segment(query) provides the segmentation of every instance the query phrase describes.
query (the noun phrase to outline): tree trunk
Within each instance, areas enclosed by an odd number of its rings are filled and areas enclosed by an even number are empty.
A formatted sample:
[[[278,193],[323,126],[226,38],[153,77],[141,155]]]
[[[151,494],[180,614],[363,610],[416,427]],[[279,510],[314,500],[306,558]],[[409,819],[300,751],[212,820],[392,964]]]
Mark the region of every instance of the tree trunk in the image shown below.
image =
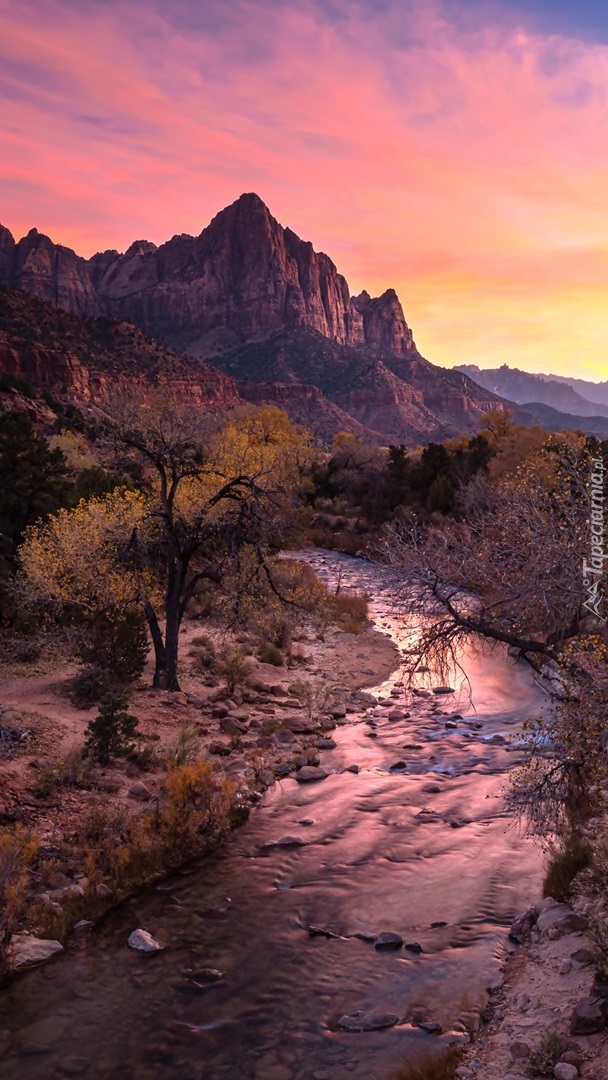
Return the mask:
[[[153,687],[162,689],[166,688],[166,650],[161,631],[156,614],[150,603],[146,601],[144,607],[146,617],[150,631],[155,655],[155,671],[153,681]]]
[[[165,613],[166,617],[164,653],[164,665],[165,689],[175,691],[180,689],[177,670],[178,658],[180,620],[180,604],[183,579],[181,568],[170,567],[165,604],[166,609]]]

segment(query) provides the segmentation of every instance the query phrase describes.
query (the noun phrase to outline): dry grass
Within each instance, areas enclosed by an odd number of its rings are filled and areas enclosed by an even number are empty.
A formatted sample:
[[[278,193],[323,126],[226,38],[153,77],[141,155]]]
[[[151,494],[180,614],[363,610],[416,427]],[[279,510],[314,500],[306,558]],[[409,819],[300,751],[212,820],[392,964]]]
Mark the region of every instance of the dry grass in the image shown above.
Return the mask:
[[[451,1049],[445,1054],[430,1058],[417,1065],[405,1065],[391,1077],[391,1080],[456,1080],[456,1071],[461,1059],[461,1049],[456,1047]]]

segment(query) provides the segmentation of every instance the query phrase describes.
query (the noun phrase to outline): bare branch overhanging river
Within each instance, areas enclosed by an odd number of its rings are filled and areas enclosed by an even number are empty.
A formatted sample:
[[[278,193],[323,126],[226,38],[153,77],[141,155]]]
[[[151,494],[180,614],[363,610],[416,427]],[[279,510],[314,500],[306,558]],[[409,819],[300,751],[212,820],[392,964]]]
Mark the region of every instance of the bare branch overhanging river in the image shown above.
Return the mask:
[[[544,702],[528,671],[497,649],[490,656],[465,658],[474,700],[406,695],[398,672],[372,692],[411,715],[391,721],[385,704],[352,716],[335,733],[337,749],[323,753],[322,766],[330,775],[321,783],[300,786],[291,778],[272,786],[247,821],[214,855],[127,903],[94,930],[74,935],[65,955],[44,968],[16,979],[0,1001],[0,1028],[14,1032],[13,1048],[0,1064],[4,1080],[47,1080],[76,1074],[99,1080],[364,1080],[387,1078],[400,1062],[416,1059],[440,1039],[415,1025],[422,1020],[441,1022],[445,1032],[467,1020],[471,1009],[486,1003],[486,986],[496,983],[511,920],[539,892],[539,851],[510,825],[499,798],[506,772],[518,758],[506,742],[525,718],[538,712]],[[336,553],[308,552],[307,557],[326,581],[369,592],[375,625],[403,646],[404,632],[391,608],[392,580],[382,569]],[[360,1010],[396,1013],[402,1021],[391,1029],[356,1034],[335,1030],[337,1019]],[[138,925],[169,942],[169,949],[150,959],[129,951],[125,938]],[[198,994],[184,993],[183,971],[192,965],[221,969],[226,977]],[[423,951],[382,952],[355,935],[373,935],[392,930]],[[266,842],[293,833],[302,835],[307,845],[262,849]],[[327,928],[339,937],[309,936],[309,924]]]

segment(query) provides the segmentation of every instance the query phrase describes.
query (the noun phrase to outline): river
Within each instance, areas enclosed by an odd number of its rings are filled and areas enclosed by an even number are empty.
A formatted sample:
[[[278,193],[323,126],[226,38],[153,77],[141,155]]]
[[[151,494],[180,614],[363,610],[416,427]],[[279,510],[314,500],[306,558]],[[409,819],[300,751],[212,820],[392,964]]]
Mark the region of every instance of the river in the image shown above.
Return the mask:
[[[472,695],[409,697],[398,672],[372,692],[411,713],[408,719],[390,721],[384,704],[352,717],[335,731],[337,749],[322,753],[322,766],[330,774],[322,783],[299,785],[291,778],[276,784],[218,852],[128,902],[94,929],[74,934],[65,953],[49,965],[15,979],[0,1001],[0,1032],[12,1032],[12,1047],[0,1065],[2,1080],[44,1080],[77,1075],[100,1080],[387,1080],[397,1067],[437,1047],[440,1037],[415,1026],[423,1019],[457,1031],[486,1000],[486,988],[496,983],[507,946],[507,929],[514,916],[538,895],[541,868],[538,850],[513,827],[502,806],[499,791],[518,756],[506,742],[524,719],[542,709],[543,698],[526,669],[497,649],[489,655],[463,657]],[[392,581],[385,571],[344,555],[314,552],[306,555],[325,580],[369,591],[375,626],[404,645],[403,623],[392,609]],[[358,1033],[336,1030],[338,1018],[361,1010],[396,1013],[401,1022],[388,1030]],[[127,949],[126,936],[139,925],[169,943],[169,949],[150,958]],[[423,950],[381,951],[356,935],[374,935],[392,931]],[[188,986],[183,972],[196,966],[220,969],[225,977],[196,993]],[[264,849],[265,842],[298,833],[307,844]],[[338,937],[310,936],[309,924],[326,928]]]

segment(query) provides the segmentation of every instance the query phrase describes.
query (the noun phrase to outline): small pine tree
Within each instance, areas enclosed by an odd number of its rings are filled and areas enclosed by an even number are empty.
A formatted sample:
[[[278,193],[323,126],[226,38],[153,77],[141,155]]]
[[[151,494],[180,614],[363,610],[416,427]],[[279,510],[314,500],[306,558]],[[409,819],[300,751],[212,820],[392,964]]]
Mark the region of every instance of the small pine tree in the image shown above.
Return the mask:
[[[130,740],[135,735],[139,719],[126,711],[128,699],[125,694],[112,692],[104,695],[100,702],[98,715],[90,721],[86,729],[85,750],[103,765],[107,765],[112,756],[120,756],[128,753],[134,748]]]

